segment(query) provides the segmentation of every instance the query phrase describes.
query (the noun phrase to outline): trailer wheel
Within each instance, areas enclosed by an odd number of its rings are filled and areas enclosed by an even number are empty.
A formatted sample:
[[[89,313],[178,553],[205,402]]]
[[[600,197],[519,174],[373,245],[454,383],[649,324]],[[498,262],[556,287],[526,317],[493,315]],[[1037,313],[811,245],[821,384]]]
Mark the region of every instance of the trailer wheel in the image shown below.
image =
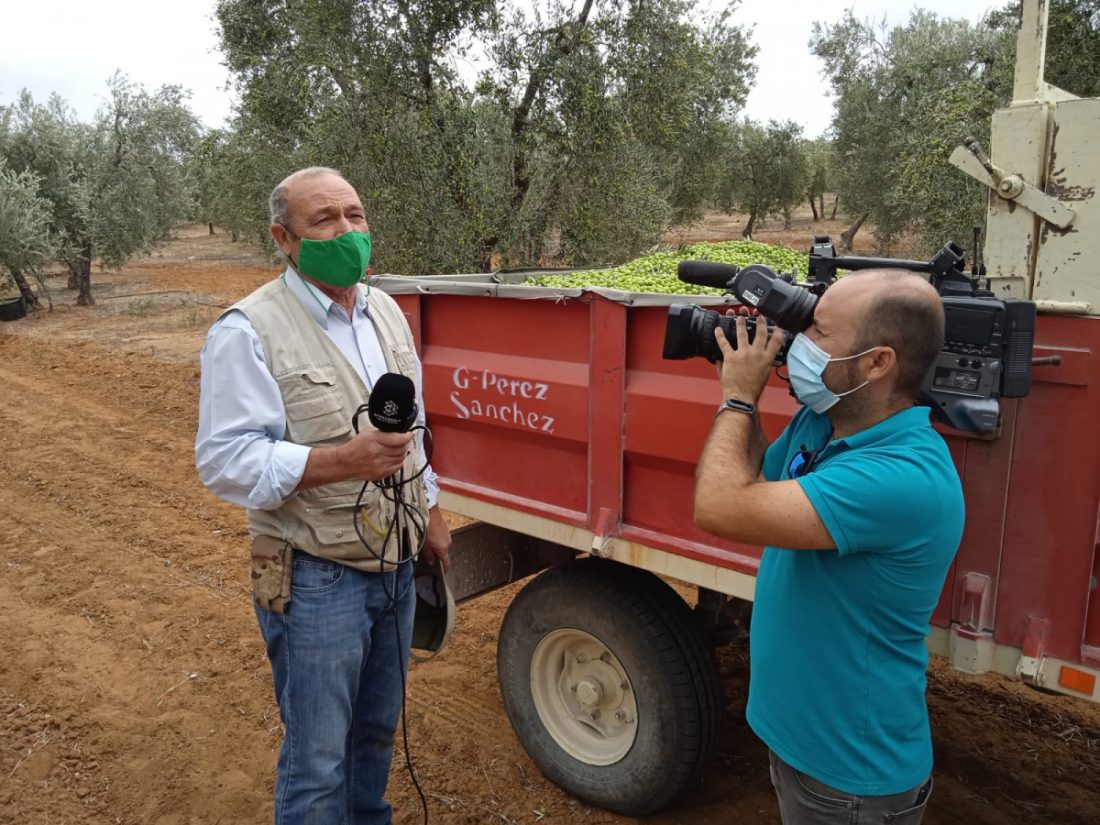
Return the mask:
[[[648,572],[605,560],[588,559],[544,572],[517,594],[504,618],[498,642],[498,676],[508,717],[524,748],[547,777],[584,801],[623,815],[640,816],[660,809],[698,780],[720,734],[722,714],[721,688],[713,653],[695,627],[688,605],[666,584]]]

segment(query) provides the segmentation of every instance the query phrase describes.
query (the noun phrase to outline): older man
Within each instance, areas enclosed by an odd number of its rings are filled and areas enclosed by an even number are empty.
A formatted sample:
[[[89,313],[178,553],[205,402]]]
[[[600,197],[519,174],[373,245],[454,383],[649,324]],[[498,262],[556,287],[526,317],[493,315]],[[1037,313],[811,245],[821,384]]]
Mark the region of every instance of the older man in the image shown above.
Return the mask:
[[[361,283],[370,257],[370,235],[364,209],[353,187],[335,170],[314,167],[294,172],[277,186],[270,197],[271,236],[290,264],[282,275],[231,307],[210,329],[201,357],[201,393],[195,464],[205,485],[219,497],[248,508],[256,615],[266,644],[285,733],[278,761],[275,801],[275,823],[389,823],[393,812],[384,799],[403,694],[415,601],[409,557],[421,545],[426,558],[447,565],[450,534],[435,504],[438,490],[433,472],[424,468],[423,446],[407,433],[380,432],[362,416],[355,434],[353,416],[383,373],[404,373],[420,390],[421,370],[407,322],[392,298]],[[405,499],[417,512],[402,532],[390,502],[372,482],[401,472],[413,481],[406,486]]]
[[[786,362],[792,390],[804,407],[769,448],[754,410],[780,345],[780,336],[757,335],[749,344],[743,318],[736,323],[736,351],[718,329],[724,398],[699,465],[695,498],[695,522],[706,531],[736,541],[766,545],[759,572],[750,633],[751,673],[747,717],[752,728],[771,750],[771,775],[786,825],[920,821],[931,790],[932,749],[924,693],[928,623],[961,538],[964,516],[961,485],[944,440],[930,427],[928,411],[913,402],[943,339],[944,314],[937,292],[919,276],[895,269],[847,275],[822,295],[810,327],[792,342]]]

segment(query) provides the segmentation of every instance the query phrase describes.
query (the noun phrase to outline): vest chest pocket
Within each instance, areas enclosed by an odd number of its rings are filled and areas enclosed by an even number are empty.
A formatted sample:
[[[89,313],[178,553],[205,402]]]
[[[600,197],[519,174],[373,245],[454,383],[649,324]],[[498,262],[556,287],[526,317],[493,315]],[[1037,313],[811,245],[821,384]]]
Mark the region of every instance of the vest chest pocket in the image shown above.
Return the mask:
[[[347,434],[351,431],[350,415],[345,411],[343,395],[337,386],[335,372],[332,367],[323,365],[299,368],[276,378],[282,394],[287,418],[289,440],[302,444],[311,444],[328,440]]]
[[[391,350],[394,360],[400,372],[415,380],[416,370],[416,359],[414,351],[405,346],[393,346]]]

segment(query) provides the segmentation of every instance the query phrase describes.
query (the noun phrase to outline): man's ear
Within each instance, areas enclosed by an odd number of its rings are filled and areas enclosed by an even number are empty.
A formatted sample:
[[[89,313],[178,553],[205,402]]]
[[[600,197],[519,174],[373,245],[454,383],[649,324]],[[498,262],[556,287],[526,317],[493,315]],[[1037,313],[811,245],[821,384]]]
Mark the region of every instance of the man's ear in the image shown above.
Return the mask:
[[[269,227],[270,233],[278,248],[285,256],[289,257],[293,248],[292,235],[286,227],[278,223],[272,223]]]
[[[897,365],[897,356],[895,351],[892,347],[884,346],[874,351],[872,355],[872,361],[871,366],[866,376],[868,380],[876,380],[885,376],[895,369]]]

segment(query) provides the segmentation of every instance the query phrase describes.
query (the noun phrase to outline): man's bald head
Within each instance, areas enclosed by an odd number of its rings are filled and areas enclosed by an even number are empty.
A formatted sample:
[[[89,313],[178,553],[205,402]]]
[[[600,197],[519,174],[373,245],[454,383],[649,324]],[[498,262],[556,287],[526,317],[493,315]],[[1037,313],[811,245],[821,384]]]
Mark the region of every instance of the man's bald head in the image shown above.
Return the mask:
[[[846,275],[831,288],[830,292],[844,285],[846,291],[857,295],[862,304],[862,313],[858,322],[857,351],[880,346],[889,346],[896,352],[898,365],[897,394],[913,399],[918,395],[925,376],[942,347],[944,336],[944,310],[939,294],[923,276],[904,269],[873,269]]]
[[[345,180],[342,174],[337,170],[328,167],[314,166],[297,170],[286,177],[275,187],[269,198],[269,205],[270,223],[288,226],[290,222],[289,205],[290,194],[296,184],[308,179],[320,176],[334,176],[341,180]]]

